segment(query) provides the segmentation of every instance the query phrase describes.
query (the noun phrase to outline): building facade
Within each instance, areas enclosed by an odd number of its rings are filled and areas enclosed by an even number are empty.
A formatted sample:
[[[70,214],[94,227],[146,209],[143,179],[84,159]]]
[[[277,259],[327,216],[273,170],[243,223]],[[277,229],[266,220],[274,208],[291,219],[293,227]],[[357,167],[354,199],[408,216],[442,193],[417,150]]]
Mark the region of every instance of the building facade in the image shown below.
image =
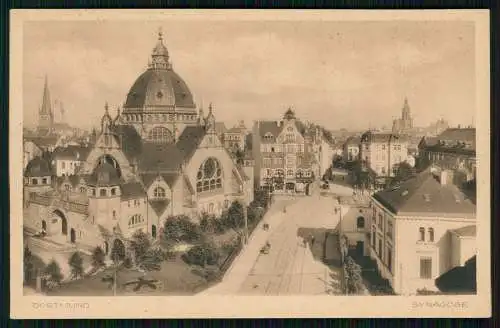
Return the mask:
[[[75,168],[75,174],[55,178],[51,161],[38,157],[28,163],[24,176],[25,204],[25,231],[32,233],[42,230],[47,232],[45,239],[50,239],[53,245],[70,245],[79,249],[91,249],[100,245],[107,255],[112,247],[124,247],[131,235],[138,230],[146,232],[154,239],[159,238],[164,223],[171,216],[183,214],[196,221],[203,213],[220,213],[229,207],[231,202],[236,200],[248,205],[253,199],[253,167],[245,167],[254,164],[249,159],[238,166],[223,145],[216,132],[214,111],[212,105],[207,116],[199,116],[186,83],[173,70],[161,34],[153,51],[151,63],[146,72],[139,76],[128,93],[123,112],[118,111],[113,119],[106,104],[100,128],[95,141],[85,157],[82,152],[78,160],[83,159],[82,163]],[[58,172],[62,174],[62,163]]]
[[[59,147],[55,148],[51,155],[51,165],[54,169],[54,174],[58,177],[67,176],[71,176],[77,174],[81,166],[85,161],[91,149],[87,147],[78,146],[72,145],[67,145],[63,147]]]
[[[314,179],[313,167],[315,163],[315,155],[313,152],[313,146],[308,140],[306,134],[306,128],[301,122],[297,120],[293,111],[289,108],[284,115],[282,120],[278,121],[257,121],[254,125],[252,135],[252,153],[255,160],[254,173],[255,186],[260,187],[264,186],[269,187],[278,192],[306,192],[307,187]]]
[[[462,265],[466,260],[475,255],[476,249],[475,233],[476,215],[476,206],[449,180],[447,171],[443,171],[428,169],[414,178],[402,183],[399,187],[378,192],[372,196],[370,234],[368,240],[370,247],[370,257],[376,261],[380,274],[389,281],[395,293],[405,295],[417,294],[419,290],[438,291],[434,280],[455,267]]]
[[[436,165],[445,169],[452,170],[454,173],[455,179],[459,179],[463,182],[474,180],[476,172],[476,151],[475,128],[449,128],[434,138],[422,138],[419,147],[419,158],[420,162],[425,162]]]
[[[232,152],[236,152],[237,150],[244,151],[246,150],[246,137],[248,134],[247,129],[243,121],[240,121],[238,125],[231,128],[222,133],[222,140],[226,148]]]
[[[380,133],[369,131],[361,135],[360,152],[360,160],[378,176],[383,177],[393,177],[397,170],[399,164],[406,161],[408,157],[408,137],[404,135],[389,133]]]

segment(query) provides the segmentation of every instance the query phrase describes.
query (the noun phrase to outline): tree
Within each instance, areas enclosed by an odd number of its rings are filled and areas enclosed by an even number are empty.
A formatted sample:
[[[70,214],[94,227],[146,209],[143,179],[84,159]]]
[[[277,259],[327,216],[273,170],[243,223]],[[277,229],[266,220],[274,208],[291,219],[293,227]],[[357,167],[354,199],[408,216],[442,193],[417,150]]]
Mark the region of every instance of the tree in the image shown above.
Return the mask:
[[[201,231],[199,226],[190,220],[190,218],[184,215],[180,215],[178,216],[172,216],[168,218],[165,222],[164,227],[163,237],[165,241],[177,243],[182,242],[194,242],[199,240],[202,236]]]
[[[28,282],[31,281],[32,277],[33,269],[34,265],[33,264],[33,257],[31,252],[28,247],[27,245],[24,249],[23,260],[23,262],[24,282]]]
[[[68,261],[71,271],[71,276],[74,280],[83,276],[84,269],[83,268],[83,260],[79,252],[74,252]]]
[[[243,205],[239,202],[234,200],[228,210],[228,219],[231,226],[232,227],[236,229],[242,228],[244,225],[244,212]]]
[[[95,268],[100,268],[104,266],[105,265],[104,258],[105,260],[105,256],[104,252],[101,247],[98,246],[93,250],[92,255],[92,266]]]
[[[149,237],[146,233],[141,230],[137,230],[132,236],[132,237],[130,241],[129,246],[132,251],[134,255],[135,259],[136,262],[141,260],[149,249],[151,248],[151,241]]]
[[[205,244],[194,246],[186,253],[182,257],[185,262],[191,265],[198,265],[204,267],[207,265],[213,265],[217,264],[218,258],[219,260],[220,255],[215,246],[211,243],[203,243]]]
[[[44,272],[47,276],[47,284],[49,288],[53,288],[59,285],[63,278],[63,276],[61,272],[61,268],[55,260],[52,260],[46,267],[44,271]]]
[[[344,267],[346,276],[345,281],[348,294],[360,294],[364,289],[362,276],[361,273],[361,268],[350,256],[346,256]]]

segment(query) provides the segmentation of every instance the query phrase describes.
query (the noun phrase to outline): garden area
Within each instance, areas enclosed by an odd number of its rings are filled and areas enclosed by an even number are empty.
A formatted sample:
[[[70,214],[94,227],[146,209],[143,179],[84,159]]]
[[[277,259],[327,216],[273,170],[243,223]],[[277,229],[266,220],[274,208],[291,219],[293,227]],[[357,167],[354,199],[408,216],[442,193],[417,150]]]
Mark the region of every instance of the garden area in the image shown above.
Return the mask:
[[[60,265],[54,260],[48,264],[40,263],[29,249],[25,250],[24,272],[26,284],[34,287],[36,276],[40,277],[42,290],[45,294],[62,296],[79,295],[95,296],[118,295],[134,295],[140,293],[187,295],[197,293],[220,281],[234,259],[242,249],[245,233],[245,210],[242,204],[235,201],[219,216],[203,214],[197,222],[185,215],[173,216],[167,219],[158,240],[152,240],[149,235],[139,230],[127,241],[126,246],[121,243],[113,244],[110,251],[111,261],[107,261],[104,251],[98,246],[93,250],[90,268],[84,268],[83,254],[76,252],[70,256],[67,263],[71,271],[68,278],[64,279]],[[269,201],[265,193],[257,193],[254,201],[246,208],[248,233],[252,232],[263,217]]]

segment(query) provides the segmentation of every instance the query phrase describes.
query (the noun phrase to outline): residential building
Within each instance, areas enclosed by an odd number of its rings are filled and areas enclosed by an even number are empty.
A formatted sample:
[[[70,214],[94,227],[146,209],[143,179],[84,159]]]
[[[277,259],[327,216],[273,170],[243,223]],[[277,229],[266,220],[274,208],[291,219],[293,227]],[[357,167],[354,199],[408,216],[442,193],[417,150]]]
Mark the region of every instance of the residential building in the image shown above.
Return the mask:
[[[25,139],[23,143],[23,168],[26,168],[27,164],[33,159],[36,157],[38,157],[42,156],[43,152],[43,150],[39,147],[31,140],[29,140]]]
[[[434,138],[429,138],[423,137],[419,145],[419,159],[421,163],[433,164],[443,168],[453,171],[455,179],[459,179],[463,182],[474,180],[476,173],[476,142],[475,137],[476,133],[475,128],[462,128],[449,128]]]
[[[255,161],[254,172],[255,186],[260,187],[264,186],[269,187],[278,192],[306,192],[308,183],[309,184],[314,180],[313,167],[315,163],[315,154],[310,139],[306,134],[306,128],[304,124],[296,119],[295,113],[289,108],[280,121],[257,121],[254,125],[252,135],[252,151]]]
[[[373,194],[371,206],[372,215],[370,236],[368,240],[370,244],[370,257],[375,260],[381,275],[389,281],[395,293],[404,295],[415,294],[420,290],[438,291],[434,280],[456,266],[461,265],[476,253],[475,229],[476,221],[476,207],[474,201],[470,199],[449,179],[448,171],[430,168],[396,187]]]
[[[92,148],[70,145],[72,146],[59,147],[55,148],[51,155],[51,164],[55,171],[55,175],[58,177],[65,176],[69,176],[77,174],[79,169],[86,159],[91,149]]]
[[[243,151],[246,149],[245,141],[246,143],[247,130],[243,121],[240,121],[238,125],[226,130],[222,135],[222,140],[226,148],[234,153],[237,149]]]
[[[183,214],[197,221],[203,213],[219,214],[230,206],[231,202],[238,201],[248,205],[253,199],[252,167],[244,167],[253,163],[249,159],[238,165],[224,147],[217,135],[213,105],[209,106],[208,116],[199,116],[190,90],[187,85],[173,69],[167,49],[160,34],[147,70],[139,76],[130,89],[122,111],[112,118],[106,103],[99,132],[96,131],[96,139],[86,155],[77,151],[72,152],[71,162],[80,162],[72,175],[56,177],[54,171],[62,172],[62,166],[54,168],[50,160],[37,157],[28,164],[24,174],[25,205],[24,226],[27,233],[34,233],[42,229],[46,231],[47,247],[64,247],[69,244],[78,249],[89,250],[100,245],[108,257],[112,246],[124,248],[133,233],[139,230],[146,232],[154,239],[158,239],[164,224],[171,216]]]
[[[380,133],[369,131],[361,135],[360,152],[360,158],[364,165],[372,170],[377,176],[384,177],[391,177],[395,175],[399,164],[406,161],[408,156],[408,136],[404,135],[389,133]]]

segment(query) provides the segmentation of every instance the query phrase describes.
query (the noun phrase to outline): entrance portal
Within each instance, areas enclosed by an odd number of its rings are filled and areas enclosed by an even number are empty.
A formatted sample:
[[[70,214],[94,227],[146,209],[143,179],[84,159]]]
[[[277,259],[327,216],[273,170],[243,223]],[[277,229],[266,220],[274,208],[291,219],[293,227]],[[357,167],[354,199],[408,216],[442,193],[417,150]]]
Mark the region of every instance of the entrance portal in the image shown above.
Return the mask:
[[[76,233],[74,229],[72,228],[70,231],[70,239],[71,243],[75,243],[76,241]]]
[[[47,224],[45,220],[42,220],[42,230],[45,231],[47,230]]]
[[[156,231],[156,225],[152,225],[152,232],[151,230],[152,238],[155,239],[156,239],[157,232]]]
[[[120,239],[115,239],[115,242],[114,240],[111,252],[111,259],[115,262],[123,261],[125,258],[125,247],[123,243]]]
[[[362,257],[364,252],[364,242],[362,241],[358,241],[356,244],[356,252],[359,257]]]
[[[59,210],[56,210],[52,213],[60,220],[61,224],[61,232],[63,235],[67,235],[68,231],[67,220],[64,214]]]

